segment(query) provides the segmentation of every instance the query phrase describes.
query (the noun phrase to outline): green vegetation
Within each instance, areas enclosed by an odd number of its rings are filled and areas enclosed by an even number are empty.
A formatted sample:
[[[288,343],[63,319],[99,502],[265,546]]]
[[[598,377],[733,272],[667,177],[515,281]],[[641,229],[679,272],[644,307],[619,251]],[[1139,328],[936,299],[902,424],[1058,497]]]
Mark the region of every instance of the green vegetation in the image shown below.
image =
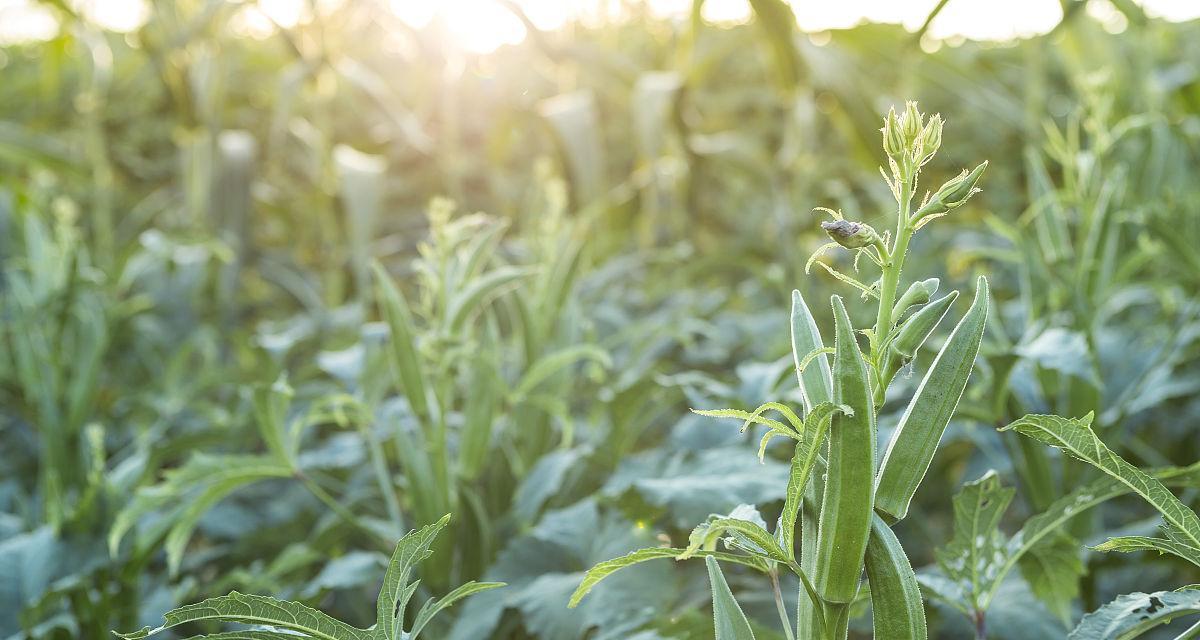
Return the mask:
[[[524,43],[479,56],[395,19],[380,2],[332,2],[260,39],[237,27],[248,2],[155,2],[148,23],[128,35],[103,31],[66,3],[43,3],[61,22],[57,37],[0,49],[0,604],[0,640],[162,637],[271,640],[525,639],[1200,638],[1200,182],[1200,23],[1166,23],[1119,1],[1124,30],[1114,34],[1074,1],[1053,33],[1012,43],[939,43],[894,26],[868,24],[811,37],[798,31],[788,3],[755,0],[748,25],[707,24],[696,1],[689,20],[663,20],[639,9],[622,19],[531,33]]]

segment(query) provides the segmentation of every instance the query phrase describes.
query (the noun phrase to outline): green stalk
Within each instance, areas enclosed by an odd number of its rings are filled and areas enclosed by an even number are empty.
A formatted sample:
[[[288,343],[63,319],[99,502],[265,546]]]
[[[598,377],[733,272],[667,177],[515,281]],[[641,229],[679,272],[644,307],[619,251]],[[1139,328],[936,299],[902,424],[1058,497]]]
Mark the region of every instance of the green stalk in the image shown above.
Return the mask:
[[[890,329],[892,320],[891,315],[902,269],[909,243],[915,230],[909,221],[912,193],[912,178],[906,175],[901,186],[901,195],[897,218],[896,238],[889,254],[885,257],[875,333],[871,341],[872,347],[872,360],[878,364],[883,354],[883,343]]]

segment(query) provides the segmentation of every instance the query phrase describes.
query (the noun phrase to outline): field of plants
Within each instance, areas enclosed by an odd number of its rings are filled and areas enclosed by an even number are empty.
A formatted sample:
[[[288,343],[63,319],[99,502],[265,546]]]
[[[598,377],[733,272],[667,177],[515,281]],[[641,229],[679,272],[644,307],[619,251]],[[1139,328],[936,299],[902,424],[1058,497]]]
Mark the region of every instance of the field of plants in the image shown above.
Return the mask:
[[[677,19],[626,1],[619,16],[540,31],[516,2],[498,2],[527,23],[525,41],[480,55],[398,19],[382,1],[313,2],[302,20],[251,34],[243,20],[253,1],[154,1],[147,23],[126,34],[102,29],[71,1],[39,4],[59,21],[57,36],[0,47],[0,639],[207,638],[214,640],[811,640],[1200,638],[1200,21],[1165,22],[1128,0],[1062,1],[1064,19],[1049,34],[1008,42],[941,41],[890,23],[804,34],[783,0],[752,0],[750,21],[723,25],[704,20],[702,0]]]

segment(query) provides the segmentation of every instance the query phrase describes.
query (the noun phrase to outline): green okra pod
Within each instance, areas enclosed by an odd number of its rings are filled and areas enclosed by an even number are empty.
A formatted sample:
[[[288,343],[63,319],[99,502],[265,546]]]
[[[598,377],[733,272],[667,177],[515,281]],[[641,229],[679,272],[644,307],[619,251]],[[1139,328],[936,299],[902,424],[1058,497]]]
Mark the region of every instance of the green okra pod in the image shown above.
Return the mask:
[[[835,346],[833,376],[833,402],[847,406],[853,411],[850,415],[838,414],[833,417],[828,438],[829,444],[826,479],[819,520],[816,563],[817,574],[815,589],[825,601],[848,604],[854,598],[862,568],[872,518],[873,500],[872,481],[875,459],[875,415],[871,389],[865,363],[855,339],[854,331],[841,298],[833,295],[832,302],[835,319]]]
[[[940,323],[953,303],[958,298],[958,292],[954,291],[924,306],[903,323],[889,346],[881,371],[881,388],[885,390],[897,371],[914,357],[916,353]]]
[[[932,297],[937,291],[940,283],[938,278],[930,278],[922,281],[914,282],[896,302],[891,313],[891,319],[898,320],[910,307],[927,304]]]
[[[873,629],[875,638],[891,640],[925,640],[928,636],[923,601],[915,573],[896,535],[882,519],[877,516],[872,519],[870,539],[866,551],[866,571],[871,591]]]
[[[905,517],[913,496],[928,469],[943,433],[964,391],[982,340],[988,309],[988,286],[985,278],[980,275],[973,304],[953,331],[927,372],[901,418],[881,463],[875,491],[875,507],[886,520],[894,522]]]

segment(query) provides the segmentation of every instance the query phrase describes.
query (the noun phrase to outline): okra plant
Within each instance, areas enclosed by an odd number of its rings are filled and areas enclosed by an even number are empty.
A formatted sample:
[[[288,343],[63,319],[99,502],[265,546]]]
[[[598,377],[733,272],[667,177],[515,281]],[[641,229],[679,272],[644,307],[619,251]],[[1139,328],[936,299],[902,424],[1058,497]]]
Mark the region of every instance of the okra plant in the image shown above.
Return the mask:
[[[935,299],[937,278],[918,280],[901,290],[902,273],[910,240],[924,225],[955,210],[974,195],[987,163],[963,172],[917,202],[919,170],[933,158],[941,144],[943,122],[939,115],[926,118],[911,101],[901,115],[889,111],[881,133],[890,171],[883,174],[897,202],[894,232],[879,233],[867,223],[845,219],[840,213],[824,208],[834,219],[821,225],[832,239],[809,260],[855,288],[875,306],[875,326],[854,330],[844,299],[833,295],[834,343],[828,348],[801,292],[793,291],[791,325],[793,357],[804,404],[802,413],[780,402],[767,402],[752,412],[732,409],[696,412],[704,415],[741,420],[743,432],[753,424],[765,427],[759,456],[775,436],[795,441],[784,507],[772,533],[754,506],[742,505],[727,515],[714,515],[693,530],[686,548],[648,548],[592,567],[571,600],[573,606],[601,579],[621,568],[650,559],[705,557],[711,578],[717,638],[753,638],[749,624],[725,584],[718,562],[747,565],[768,575],[775,593],[778,613],[788,638],[846,638],[852,603],[863,594],[862,575],[868,579],[876,637],[890,639],[927,638],[921,591],[915,573],[890,526],[904,518],[967,384],[980,344],[988,311],[987,281],[980,276],[972,303],[938,353],[909,402],[882,457],[876,455],[877,415],[896,372],[909,363],[946,315],[958,295],[956,291]],[[879,275],[871,285],[815,258],[837,246],[853,252],[856,270],[862,256],[875,266]],[[780,571],[793,571],[802,583],[794,625],[780,593]],[[866,348],[859,344],[859,334],[866,336]],[[771,410],[783,419],[767,417]]]

